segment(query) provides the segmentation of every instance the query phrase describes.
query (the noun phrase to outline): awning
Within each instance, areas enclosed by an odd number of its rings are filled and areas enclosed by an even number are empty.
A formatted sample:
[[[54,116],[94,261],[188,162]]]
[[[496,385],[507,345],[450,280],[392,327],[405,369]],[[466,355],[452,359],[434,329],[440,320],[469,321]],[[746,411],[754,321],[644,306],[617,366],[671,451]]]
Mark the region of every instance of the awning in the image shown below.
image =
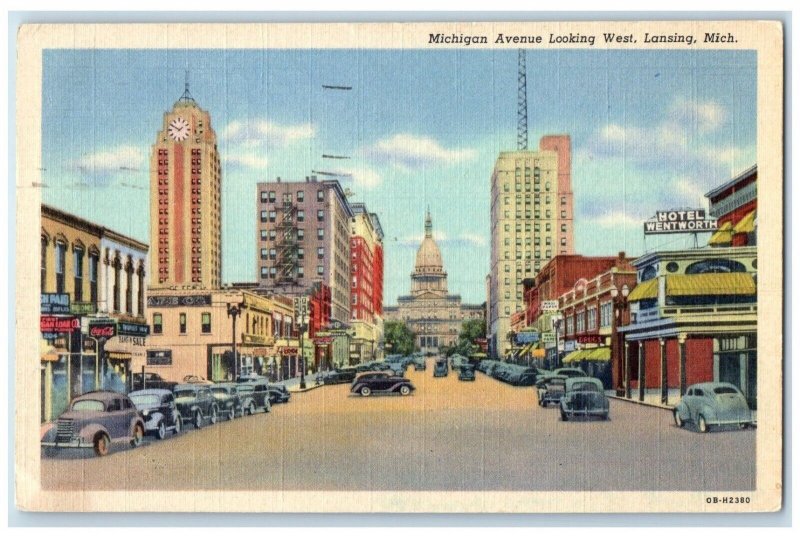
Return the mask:
[[[730,244],[732,241],[733,227],[730,221],[723,224],[711,237],[708,242],[709,245],[723,245]]]
[[[597,362],[605,362],[610,360],[611,356],[611,352],[610,347],[602,347],[594,348],[590,350],[587,350],[588,352],[583,358],[582,360]]]
[[[538,348],[533,350],[532,355],[533,358],[543,358],[547,355],[545,349],[540,349]]]
[[[562,360],[564,364],[580,361],[581,357],[585,355],[586,350],[575,350],[566,355]]]
[[[657,298],[658,294],[658,278],[654,278],[640,283],[633,289],[628,298],[628,301],[632,302],[647,299]]]
[[[749,213],[738,222],[733,228],[733,233],[751,233],[755,231],[755,225],[756,211],[754,210]]]
[[[753,277],[748,273],[705,273],[690,275],[671,275],[667,277],[666,288],[667,295],[676,296],[727,295],[756,295],[756,286]]]

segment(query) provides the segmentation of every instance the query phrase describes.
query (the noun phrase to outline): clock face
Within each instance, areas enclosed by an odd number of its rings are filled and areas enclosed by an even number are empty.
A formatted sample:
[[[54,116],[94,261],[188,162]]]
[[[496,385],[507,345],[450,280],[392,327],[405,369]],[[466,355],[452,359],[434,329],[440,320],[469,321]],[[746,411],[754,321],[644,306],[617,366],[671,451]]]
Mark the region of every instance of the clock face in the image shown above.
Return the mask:
[[[180,117],[177,117],[170,122],[168,129],[169,134],[172,139],[178,141],[182,141],[187,139],[189,135],[189,125],[188,121]]]

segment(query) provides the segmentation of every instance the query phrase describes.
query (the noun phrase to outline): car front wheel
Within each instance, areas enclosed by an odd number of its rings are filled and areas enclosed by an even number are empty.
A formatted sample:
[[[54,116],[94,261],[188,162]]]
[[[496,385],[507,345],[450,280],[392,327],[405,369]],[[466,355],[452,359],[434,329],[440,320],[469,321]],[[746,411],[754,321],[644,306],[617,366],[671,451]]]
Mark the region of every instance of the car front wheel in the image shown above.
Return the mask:
[[[177,416],[175,421],[174,430],[174,435],[178,435],[181,432],[182,428],[182,418],[181,416]]]
[[[698,420],[698,428],[701,433],[706,433],[709,431],[709,427],[704,416],[703,415],[699,415]]]
[[[676,409],[674,412],[674,418],[675,424],[678,428],[682,428],[684,424],[684,422],[680,415],[680,412]]]
[[[247,410],[247,414],[252,416],[255,412],[255,407],[254,403],[251,402],[248,407]]]
[[[234,420],[235,416],[235,408],[233,407],[232,406],[229,410],[227,419],[230,421],[230,420]]]
[[[405,396],[409,395],[411,391],[410,389],[411,388],[406,385],[404,385],[400,387],[400,394],[404,396]]]
[[[96,455],[101,457],[107,455],[109,451],[110,440],[107,434],[103,433],[99,433],[94,439],[93,444],[94,451]]]
[[[560,412],[560,417],[562,421],[568,421],[568,417],[567,413],[565,413],[563,409]]]
[[[211,411],[210,420],[210,424],[216,424],[218,419],[217,409],[216,406],[212,406]]]
[[[360,389],[360,394],[365,397],[370,395],[371,394],[371,390],[369,387],[365,386]]]
[[[140,446],[142,442],[144,435],[144,427],[140,424],[136,424],[131,441],[131,446],[136,447]]]
[[[164,421],[160,421],[158,425],[158,427],[156,431],[156,435],[159,440],[162,440],[166,438],[166,427],[164,423]]]
[[[198,410],[196,410],[194,416],[193,424],[196,429],[200,429],[202,426],[203,421],[201,412]]]

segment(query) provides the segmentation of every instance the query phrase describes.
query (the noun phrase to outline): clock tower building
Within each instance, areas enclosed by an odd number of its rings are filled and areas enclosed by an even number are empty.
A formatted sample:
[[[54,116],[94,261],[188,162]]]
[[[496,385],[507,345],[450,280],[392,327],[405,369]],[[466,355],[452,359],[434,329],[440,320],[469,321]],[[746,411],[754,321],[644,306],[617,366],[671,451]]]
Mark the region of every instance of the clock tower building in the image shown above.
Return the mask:
[[[164,114],[163,124],[152,149],[150,164],[151,221],[150,225],[151,245],[151,288],[190,287],[200,289],[216,289],[221,287],[221,173],[215,133],[211,126],[209,113],[199,107],[190,94],[187,83],[184,93],[171,110]]]

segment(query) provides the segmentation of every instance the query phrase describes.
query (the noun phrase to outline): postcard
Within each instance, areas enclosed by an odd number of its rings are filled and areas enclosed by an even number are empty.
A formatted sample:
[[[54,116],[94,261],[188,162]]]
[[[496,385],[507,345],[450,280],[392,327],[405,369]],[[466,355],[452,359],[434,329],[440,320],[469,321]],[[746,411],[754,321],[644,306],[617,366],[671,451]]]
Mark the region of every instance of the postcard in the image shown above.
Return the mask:
[[[18,34],[16,105],[16,503],[30,511],[523,513],[666,512],[735,513],[777,511],[782,505],[783,30],[777,21],[697,21],[265,24],[134,24],[26,25]]]

